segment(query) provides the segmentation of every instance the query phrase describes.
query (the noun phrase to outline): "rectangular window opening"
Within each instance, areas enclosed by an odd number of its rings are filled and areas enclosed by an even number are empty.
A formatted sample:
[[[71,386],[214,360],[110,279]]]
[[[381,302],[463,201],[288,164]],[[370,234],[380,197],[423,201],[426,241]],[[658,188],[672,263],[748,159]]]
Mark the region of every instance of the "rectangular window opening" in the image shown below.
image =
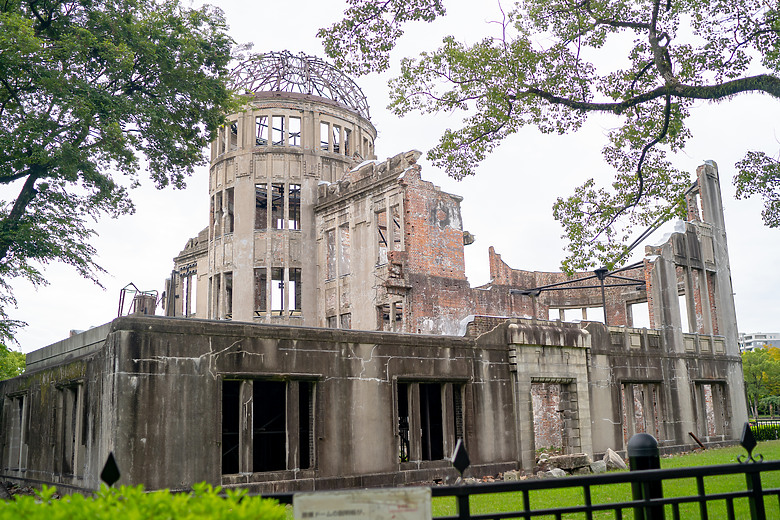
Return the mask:
[[[229,137],[228,150],[233,151],[238,149],[238,127],[237,122],[233,122],[229,124],[229,128],[228,139]]]
[[[391,306],[392,317],[392,332],[403,332],[403,324],[404,304],[401,300],[397,302],[393,302]]]
[[[345,329],[351,329],[351,313],[342,313],[340,316],[340,328]]]
[[[341,153],[341,127],[334,125],[332,127],[333,141],[332,139],[333,147],[333,153]]]
[[[225,287],[225,319],[232,320],[233,294],[233,272],[228,272],[223,275],[225,279],[224,285]]]
[[[272,268],[271,271],[272,275],[271,284],[271,310],[273,315],[283,316],[285,307],[284,289],[285,287],[284,278],[284,268]]]
[[[288,229],[293,230],[301,230],[301,185],[297,184],[290,184],[288,191],[289,208],[288,223]]]
[[[289,142],[288,140],[290,146],[301,146],[301,117],[289,117],[289,130],[288,128],[289,136]]]
[[[401,230],[399,208],[398,204],[391,207],[391,212],[392,224],[390,232],[392,232],[392,250],[397,251],[401,250],[402,235]]]
[[[301,272],[301,268],[289,268],[289,299],[291,300],[290,315],[293,316],[300,316],[302,311]]]
[[[256,146],[266,146],[268,143],[268,116],[257,116],[255,124],[256,130],[255,129],[256,137]]]
[[[391,307],[390,303],[385,303],[377,306],[377,330],[382,331],[391,331]]]
[[[222,286],[221,282],[222,278],[221,275],[215,275],[214,278],[215,286],[214,293],[216,296],[216,304],[217,306],[215,314],[218,319],[223,318],[221,314],[223,305],[222,298],[223,298],[221,290]]]
[[[253,441],[253,471],[257,472],[283,470],[287,468],[286,423],[286,383],[278,381],[253,381],[253,419],[252,423]]]
[[[344,154],[348,156],[352,154],[352,130],[344,128]]]
[[[240,418],[241,411],[240,396],[241,381],[226,380],[222,382],[222,439],[221,443],[222,455],[222,474],[239,474]]]
[[[387,263],[388,237],[387,213],[384,209],[380,211],[376,212],[377,228],[378,254],[378,259],[377,261],[378,265],[383,265]]]
[[[226,218],[225,219],[225,233],[233,233],[234,229],[234,188],[227,188],[225,191]]]
[[[422,432],[422,460],[440,460],[444,458],[443,447],[442,400],[441,396],[442,384],[428,383],[421,383],[419,386],[420,398],[420,421]]]
[[[267,185],[264,183],[255,185],[256,200],[255,217],[255,229],[267,229],[268,207],[268,200]]]
[[[285,191],[283,183],[272,183],[271,202],[271,221],[274,229],[284,229],[284,225],[285,221],[284,216],[284,199]]]
[[[313,433],[314,419],[314,396],[315,382],[300,381],[299,384],[299,404],[298,408],[299,420],[299,469],[309,469],[313,467],[314,453],[314,437]]]
[[[266,313],[267,306],[267,275],[266,268],[262,267],[254,269],[255,287],[255,309],[254,316],[260,316]]]
[[[26,465],[27,443],[27,402],[22,394],[10,398],[10,407],[8,420],[3,422],[3,424],[8,424],[8,437],[6,441],[5,451],[8,468],[12,471],[23,470]]]
[[[330,130],[329,128],[329,124],[325,122],[320,122],[320,149],[323,151],[329,151],[329,134]]]
[[[272,144],[276,146],[283,146],[285,142],[285,120],[284,116],[272,116]]]
[[[326,327],[334,329],[338,328],[338,317],[334,315],[335,316],[327,316],[326,319]]]
[[[221,233],[222,213],[222,191],[216,193],[214,199],[213,214],[214,232],[214,236],[217,237],[221,236],[222,232]]]

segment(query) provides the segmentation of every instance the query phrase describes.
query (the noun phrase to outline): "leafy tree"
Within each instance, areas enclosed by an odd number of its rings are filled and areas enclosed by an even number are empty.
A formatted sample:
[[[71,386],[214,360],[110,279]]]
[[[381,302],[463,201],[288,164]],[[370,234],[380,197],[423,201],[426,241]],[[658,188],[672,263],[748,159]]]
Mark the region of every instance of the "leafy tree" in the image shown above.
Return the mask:
[[[204,162],[203,149],[232,106],[232,96],[225,84],[231,44],[221,11],[208,6],[198,9],[184,8],[178,0],[6,0],[0,3],[0,186],[6,186],[2,193],[16,193],[16,197],[0,201],[0,337],[10,338],[20,323],[7,318],[6,307],[15,304],[10,281],[21,276],[36,285],[46,283],[40,266],[56,260],[74,266],[80,274],[96,283],[102,270],[94,261],[89,220],[134,212],[127,188],[138,184],[141,158],[157,188],[171,185],[180,189],[195,165]]]
[[[0,380],[3,380],[18,376],[24,372],[26,364],[26,356],[21,352],[9,349],[4,345],[0,343]]]
[[[748,405],[754,417],[758,417],[760,401],[771,394],[771,389],[776,388],[780,380],[780,362],[769,350],[778,350],[763,347],[742,353],[742,360],[743,374],[748,401]]]
[[[601,187],[589,178],[568,198],[559,198],[553,209],[554,217],[561,222],[570,245],[563,269],[570,270],[614,265],[625,252],[633,228],[649,226],[683,214],[684,193],[691,183],[689,175],[673,167],[667,155],[683,150],[690,133],[685,123],[696,100],[720,101],[742,93],[757,92],[780,98],[780,7],[776,3],[753,0],[610,0],[521,0],[502,16],[495,34],[471,45],[460,42],[456,36],[446,36],[441,47],[401,61],[401,75],[391,82],[391,109],[397,114],[464,110],[463,128],[447,130],[427,157],[455,178],[473,174],[480,161],[507,136],[530,124],[545,132],[564,133],[577,130],[591,113],[618,114],[621,124],[609,133],[610,143],[602,152],[616,173],[611,186]],[[327,52],[340,66],[357,74],[383,70],[389,66],[389,54],[408,21],[431,21],[445,14],[443,0],[350,0],[344,19],[319,31]],[[762,152],[750,152],[738,166],[737,184],[739,196],[761,195],[767,203],[763,218],[768,226],[780,226],[780,162]]]

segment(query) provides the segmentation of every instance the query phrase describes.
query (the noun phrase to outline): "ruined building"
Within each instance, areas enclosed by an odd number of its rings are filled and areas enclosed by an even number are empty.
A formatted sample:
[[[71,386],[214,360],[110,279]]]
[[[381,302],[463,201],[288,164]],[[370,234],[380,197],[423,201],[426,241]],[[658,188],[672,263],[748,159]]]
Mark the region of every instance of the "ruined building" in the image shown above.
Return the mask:
[[[561,273],[512,270],[490,248],[490,284],[472,288],[466,279],[463,250],[474,238],[462,229],[460,197],[445,193],[422,178],[416,150],[377,161],[367,103],[354,82],[318,59],[273,53],[237,72],[237,83],[247,94],[246,110],[230,117],[211,149],[209,222],[176,258],[163,307],[167,316],[128,316],[28,354],[26,374],[0,383],[0,478],[23,483],[54,483],[63,490],[96,489],[107,454],[113,451],[122,473],[120,483],[181,489],[200,481],[261,491],[395,485],[454,476],[446,459],[458,438],[463,439],[472,461],[472,476],[534,466],[536,450],[550,447],[597,456],[610,448],[621,451],[635,432],[651,432],[665,451],[690,448],[693,434],[707,444],[736,440],[747,417],[717,166],[711,162],[700,167],[688,198],[689,216],[661,245],[648,247],[644,260],[615,271],[599,270],[570,277]],[[634,312],[649,313],[650,329],[634,328]],[[562,319],[574,313],[583,320],[569,324]]]

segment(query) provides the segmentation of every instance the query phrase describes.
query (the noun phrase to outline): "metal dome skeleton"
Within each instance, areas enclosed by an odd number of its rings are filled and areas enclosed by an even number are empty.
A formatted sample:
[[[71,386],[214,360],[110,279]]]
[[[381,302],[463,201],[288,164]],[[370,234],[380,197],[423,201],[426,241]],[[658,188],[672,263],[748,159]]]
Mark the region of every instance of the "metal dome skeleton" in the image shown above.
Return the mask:
[[[369,120],[369,108],[366,97],[354,81],[332,65],[321,59],[301,53],[296,56],[287,51],[251,55],[246,59],[241,61],[231,72],[233,86],[237,91],[249,93],[270,92],[286,92],[320,96],[342,104],[354,110]]]

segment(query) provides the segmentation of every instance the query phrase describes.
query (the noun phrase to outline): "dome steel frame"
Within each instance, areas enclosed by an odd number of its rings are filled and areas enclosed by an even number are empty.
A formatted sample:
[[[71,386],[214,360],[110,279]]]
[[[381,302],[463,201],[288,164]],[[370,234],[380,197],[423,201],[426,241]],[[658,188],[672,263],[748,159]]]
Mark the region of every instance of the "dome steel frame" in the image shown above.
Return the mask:
[[[239,92],[255,94],[261,92],[286,92],[318,96],[329,99],[356,111],[365,118],[369,120],[369,108],[366,96],[355,82],[340,70],[322,59],[301,53],[295,55],[288,51],[283,51],[250,55],[241,61],[231,70],[232,87]]]

